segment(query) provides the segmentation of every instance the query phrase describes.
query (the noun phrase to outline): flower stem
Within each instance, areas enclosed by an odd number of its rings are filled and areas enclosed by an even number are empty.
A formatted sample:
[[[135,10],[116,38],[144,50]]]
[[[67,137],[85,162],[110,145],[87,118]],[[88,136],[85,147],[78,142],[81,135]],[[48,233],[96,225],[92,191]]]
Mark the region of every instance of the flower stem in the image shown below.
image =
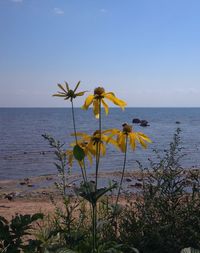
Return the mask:
[[[73,103],[73,99],[71,99],[72,116],[73,122],[74,133],[76,144],[77,145],[78,145],[77,134],[76,128],[75,115],[74,107]],[[85,170],[81,164],[82,163],[79,163],[81,170],[82,175],[84,183],[87,182],[87,178]]]
[[[96,203],[94,204],[92,204],[92,239],[93,243],[92,247],[93,245],[92,249],[92,253],[95,253],[96,251],[96,238],[97,240],[96,235],[96,224],[97,224],[96,220],[97,216]]]
[[[85,178],[85,181],[88,182],[86,170],[85,161],[85,157],[83,160],[83,170]]]
[[[83,182],[86,183],[86,179],[84,171],[84,169],[81,163],[79,161],[79,165],[81,169],[82,179],[83,177]]]
[[[117,205],[119,200],[120,192],[121,192],[122,184],[124,177],[125,170],[126,166],[127,150],[128,139],[128,135],[126,135],[125,144],[125,148],[124,161],[123,165],[122,174],[118,190],[116,201],[115,203],[114,214],[114,216],[117,208]]]
[[[77,138],[77,134],[75,120],[75,114],[74,110],[73,99],[71,100],[72,112],[73,124],[74,132],[76,143],[77,144],[78,143]]]
[[[101,114],[101,100],[99,100],[99,124],[100,138],[100,142],[101,140],[101,134],[102,124],[101,120],[102,122],[101,117],[102,119]]]
[[[98,176],[98,170],[99,164],[98,160],[99,148],[99,143],[96,143],[96,164],[95,179],[95,190],[97,190]]]
[[[97,191],[98,187],[98,178],[99,164],[100,160],[101,146],[101,132],[102,128],[101,123],[101,98],[99,101],[99,136],[100,134],[99,140],[96,144],[96,167],[95,184],[95,192]],[[97,203],[96,203],[92,205],[93,211],[93,217],[92,215],[93,223],[93,236],[92,234],[93,240],[93,253],[96,252],[97,230]]]
[[[101,148],[101,136],[102,124],[101,109],[101,98],[99,101],[99,133],[100,135],[98,144],[97,142],[96,151],[96,178],[95,182],[96,186],[96,191],[98,187],[98,178],[99,164],[100,160]]]

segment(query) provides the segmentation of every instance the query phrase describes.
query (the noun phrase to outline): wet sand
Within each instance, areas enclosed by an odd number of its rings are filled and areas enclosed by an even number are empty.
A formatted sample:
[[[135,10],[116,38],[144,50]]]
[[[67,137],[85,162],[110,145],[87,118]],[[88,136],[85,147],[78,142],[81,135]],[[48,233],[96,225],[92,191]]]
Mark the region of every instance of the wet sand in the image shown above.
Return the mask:
[[[22,179],[12,180],[4,180],[0,181],[0,216],[4,216],[4,217],[9,219],[16,214],[32,214],[36,212],[42,212],[46,214],[52,213],[55,208],[51,201],[51,197],[59,204],[61,204],[61,196],[59,192],[55,187],[55,183],[59,178],[55,175],[43,175],[45,176],[34,177]],[[141,186],[141,174],[138,170],[134,172],[126,172],[124,179],[124,190],[130,191],[134,194]],[[109,182],[118,181],[121,175],[120,172],[109,172],[105,173],[99,173],[99,187],[103,187],[107,186]],[[67,184],[67,189],[68,194],[74,194],[73,188],[79,185],[81,180],[82,180],[79,174],[69,176]],[[93,174],[89,175],[89,180],[92,180],[94,176]]]

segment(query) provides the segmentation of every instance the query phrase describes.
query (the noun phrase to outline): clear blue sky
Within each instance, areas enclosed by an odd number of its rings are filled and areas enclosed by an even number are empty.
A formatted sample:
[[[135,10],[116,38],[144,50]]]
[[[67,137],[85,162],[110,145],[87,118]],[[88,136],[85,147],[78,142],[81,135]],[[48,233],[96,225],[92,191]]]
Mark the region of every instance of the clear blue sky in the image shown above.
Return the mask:
[[[52,98],[51,94],[57,91],[56,84],[65,80],[74,85],[78,80],[82,80],[82,90],[92,90],[96,86],[103,86],[109,91],[115,91],[117,96],[127,101],[129,106],[184,106],[200,107],[200,0],[195,0],[0,0],[0,107],[38,107],[42,106],[46,107],[67,106],[66,102],[56,98]],[[77,106],[82,105],[83,99],[77,102]]]

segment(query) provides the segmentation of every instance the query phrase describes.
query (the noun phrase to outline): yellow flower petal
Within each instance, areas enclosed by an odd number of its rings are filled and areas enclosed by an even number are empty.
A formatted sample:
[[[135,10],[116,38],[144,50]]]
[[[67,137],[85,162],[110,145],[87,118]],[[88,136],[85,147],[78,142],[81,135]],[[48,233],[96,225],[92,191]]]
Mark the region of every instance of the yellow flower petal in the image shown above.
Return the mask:
[[[138,135],[144,140],[150,143],[152,143],[151,139],[146,135],[140,132],[137,132]]]
[[[135,133],[135,137],[136,135],[137,140],[141,145],[145,150],[147,148],[147,144],[146,143],[140,135],[141,134]]]
[[[121,131],[120,134],[118,136],[117,140],[119,147],[123,153],[124,151],[125,153],[125,148],[126,150],[125,145],[126,147],[125,141],[126,137]]]
[[[102,134],[107,134],[108,133],[115,134],[115,135],[119,133],[121,131],[118,129],[112,128],[114,129],[109,129],[102,131]]]
[[[107,92],[107,94],[110,94],[114,96],[115,97],[116,97],[114,93],[112,92]]]
[[[106,142],[109,143],[109,142],[116,147],[119,147],[116,141],[114,139],[113,141],[113,136],[117,135],[121,132],[120,131],[119,129],[109,129],[102,131],[102,134],[109,134],[108,138]],[[110,140],[111,138],[111,142]]]
[[[66,152],[68,160],[68,164],[71,168],[72,167],[73,161],[73,151],[71,150],[67,150]]]
[[[69,146],[74,147],[76,144],[76,142],[73,142],[69,144],[71,145]]]
[[[90,153],[94,156],[96,156],[96,145],[94,145],[92,141],[90,141],[87,146],[88,149]]]
[[[114,103],[116,105],[117,105],[123,109],[125,109],[123,108],[127,105],[125,101],[119,99],[112,94],[114,93],[109,92],[111,93],[105,93],[104,97],[108,99]]]
[[[93,101],[93,110],[94,114],[97,119],[99,118],[99,100],[95,99]]]
[[[111,144],[116,147],[119,148],[118,143],[116,142],[117,141],[112,138],[113,135],[111,136],[102,135],[101,140],[107,143]]]
[[[105,99],[102,99],[102,103],[104,107],[106,115],[108,115],[109,109],[108,105],[107,104],[104,100]]]
[[[136,139],[135,133],[131,132],[133,133],[129,133],[130,145],[133,150],[135,150],[136,146],[136,141],[137,137]]]
[[[84,105],[82,106],[82,110],[83,109],[87,110],[90,105],[92,104],[94,97],[94,95],[89,95],[86,99]]]
[[[120,139],[120,138],[123,133],[120,131],[117,136],[117,143],[119,143]]]

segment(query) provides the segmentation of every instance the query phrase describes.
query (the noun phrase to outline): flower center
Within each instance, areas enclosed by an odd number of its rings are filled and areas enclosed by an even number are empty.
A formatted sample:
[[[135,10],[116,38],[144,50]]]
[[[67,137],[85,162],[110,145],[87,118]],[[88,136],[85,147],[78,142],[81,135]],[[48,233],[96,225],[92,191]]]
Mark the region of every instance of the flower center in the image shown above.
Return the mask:
[[[70,97],[73,97],[74,95],[74,91],[73,90],[69,90],[67,95]]]
[[[130,133],[131,131],[132,133],[132,126],[131,126],[126,123],[125,122],[122,126],[123,128],[123,132],[126,134]]]
[[[94,95],[102,96],[103,93],[105,93],[105,89],[102,87],[98,87],[94,89]]]
[[[96,130],[93,134],[93,136],[100,135],[100,130]]]
[[[101,131],[97,130],[93,133],[92,141],[93,139],[94,144],[95,144],[99,142],[100,142],[100,132]]]
[[[81,143],[81,147],[84,148],[86,148],[88,144],[89,143],[85,141]]]

